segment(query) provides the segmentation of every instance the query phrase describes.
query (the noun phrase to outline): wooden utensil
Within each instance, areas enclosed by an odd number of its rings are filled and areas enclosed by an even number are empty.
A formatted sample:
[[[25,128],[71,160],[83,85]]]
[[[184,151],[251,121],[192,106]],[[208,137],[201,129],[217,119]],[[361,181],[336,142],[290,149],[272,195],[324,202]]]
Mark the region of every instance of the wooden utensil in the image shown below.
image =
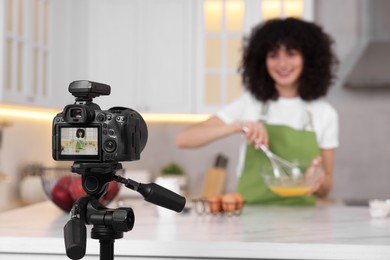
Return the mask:
[[[207,198],[208,196],[217,195],[221,195],[223,192],[225,183],[226,175],[226,171],[225,171],[228,161],[227,157],[221,154],[217,154],[216,160],[214,166],[208,170],[205,176],[203,186],[203,190],[201,195],[203,198]]]

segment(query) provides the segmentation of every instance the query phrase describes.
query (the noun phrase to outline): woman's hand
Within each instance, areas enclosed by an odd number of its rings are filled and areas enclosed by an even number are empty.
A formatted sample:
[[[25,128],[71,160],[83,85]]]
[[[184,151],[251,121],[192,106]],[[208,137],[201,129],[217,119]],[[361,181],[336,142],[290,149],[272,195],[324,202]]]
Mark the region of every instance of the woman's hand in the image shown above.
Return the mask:
[[[259,122],[243,122],[240,124],[241,128],[242,132],[243,132],[248,143],[253,144],[257,150],[260,146],[262,144],[268,147],[268,135],[266,130],[263,124]]]
[[[306,169],[305,176],[308,180],[309,182],[310,180],[310,178],[316,178],[314,175],[316,174],[320,174],[320,175],[315,182],[310,193],[315,193],[325,184],[326,178],[325,172],[322,166],[322,160],[321,156],[317,156],[319,157],[315,157],[311,162],[310,166]],[[318,172],[318,171],[322,171],[319,173]]]

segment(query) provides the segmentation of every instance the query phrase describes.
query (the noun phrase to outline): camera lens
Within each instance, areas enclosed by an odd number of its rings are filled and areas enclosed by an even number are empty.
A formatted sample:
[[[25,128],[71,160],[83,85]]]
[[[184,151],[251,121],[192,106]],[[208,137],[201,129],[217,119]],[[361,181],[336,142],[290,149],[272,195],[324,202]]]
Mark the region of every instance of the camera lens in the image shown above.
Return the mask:
[[[116,150],[117,145],[115,141],[113,140],[106,140],[104,144],[104,150],[107,152],[112,152]]]

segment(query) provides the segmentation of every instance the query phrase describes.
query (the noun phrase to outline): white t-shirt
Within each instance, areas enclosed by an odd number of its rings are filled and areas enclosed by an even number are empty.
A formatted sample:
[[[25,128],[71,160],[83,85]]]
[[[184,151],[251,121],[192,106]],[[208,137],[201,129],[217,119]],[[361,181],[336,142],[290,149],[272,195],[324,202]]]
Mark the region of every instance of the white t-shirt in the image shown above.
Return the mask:
[[[300,130],[305,129],[308,125],[310,120],[308,110],[310,111],[313,130],[316,134],[317,141],[321,149],[332,149],[339,146],[338,129],[338,116],[336,110],[328,103],[322,99],[307,102],[298,97],[294,98],[278,98],[277,100],[269,102],[268,109],[265,119],[267,124],[288,126]],[[246,90],[240,97],[220,110],[216,114],[226,125],[237,121],[260,121],[263,102],[259,101]],[[238,173],[240,174],[244,162],[246,147],[246,143],[244,143],[241,148],[238,166]]]

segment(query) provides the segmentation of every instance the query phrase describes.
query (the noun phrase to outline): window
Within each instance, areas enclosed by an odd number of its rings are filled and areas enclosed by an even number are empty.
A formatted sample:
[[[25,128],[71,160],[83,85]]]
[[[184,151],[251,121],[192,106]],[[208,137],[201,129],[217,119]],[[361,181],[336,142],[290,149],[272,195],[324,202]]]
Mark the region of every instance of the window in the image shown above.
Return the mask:
[[[204,103],[207,105],[217,105],[229,102],[236,98],[241,92],[240,78],[237,71],[240,61],[242,45],[242,37],[244,26],[244,9],[245,7],[244,0],[206,0],[204,3],[204,29],[205,33],[204,42],[204,87]]]
[[[304,13],[304,0],[262,0],[261,3],[261,12],[263,20],[266,20],[279,17],[293,17],[302,18]]]
[[[312,20],[312,10],[313,0],[204,0],[202,4],[203,22],[203,35],[202,42],[200,42],[203,53],[200,64],[201,86],[199,95],[201,100],[198,101],[201,107],[202,112],[210,112],[225,104],[229,103],[240,95],[242,91],[241,75],[237,72],[240,65],[242,53],[244,35],[248,34],[252,26],[262,21],[278,17],[295,17]]]

